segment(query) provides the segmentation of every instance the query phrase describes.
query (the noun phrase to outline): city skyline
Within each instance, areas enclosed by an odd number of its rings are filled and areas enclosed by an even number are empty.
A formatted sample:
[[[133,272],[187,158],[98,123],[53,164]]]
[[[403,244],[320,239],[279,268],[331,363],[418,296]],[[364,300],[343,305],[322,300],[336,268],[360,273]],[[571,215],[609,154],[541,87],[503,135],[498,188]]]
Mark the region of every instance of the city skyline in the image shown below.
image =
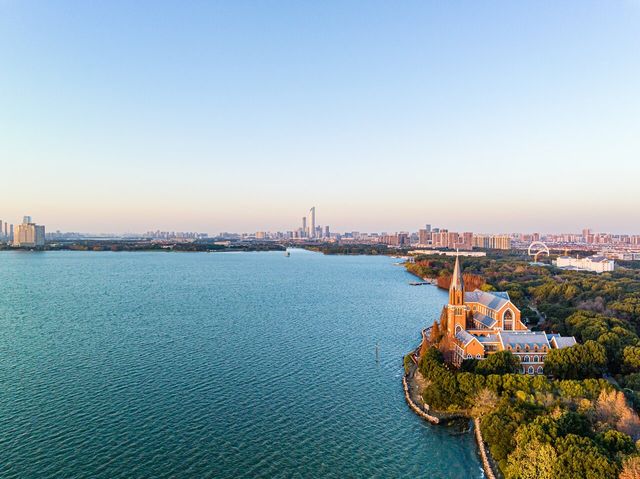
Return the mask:
[[[63,8],[49,2],[0,2],[0,106],[0,158],[5,179],[0,192],[5,217],[20,218],[24,210],[59,230],[120,233],[161,229],[231,231],[289,230],[309,204],[322,209],[323,222],[337,231],[399,231],[415,229],[423,217],[456,230],[491,231],[579,231],[582,227],[632,234],[640,203],[635,182],[640,175],[640,57],[639,2],[504,2],[498,10],[473,2],[450,4],[408,1],[402,4],[326,2],[318,4],[203,3],[187,7],[169,2],[113,2],[97,5],[69,1]]]

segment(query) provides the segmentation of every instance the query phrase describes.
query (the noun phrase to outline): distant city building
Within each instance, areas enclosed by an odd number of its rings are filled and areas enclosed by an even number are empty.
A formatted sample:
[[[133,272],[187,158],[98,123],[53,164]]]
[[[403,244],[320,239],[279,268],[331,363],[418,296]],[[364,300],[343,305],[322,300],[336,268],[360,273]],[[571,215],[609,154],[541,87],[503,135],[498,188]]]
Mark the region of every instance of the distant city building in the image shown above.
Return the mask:
[[[589,271],[599,273],[614,271],[615,267],[615,261],[602,255],[595,255],[590,257],[580,258],[575,258],[567,256],[562,256],[558,257],[555,263],[558,268],[570,270],[578,270]]]
[[[473,246],[475,247],[487,249],[494,249],[507,250],[511,249],[511,238],[507,235],[473,235]]]
[[[419,230],[418,234],[419,240],[418,238],[418,243],[423,246],[426,246],[431,244],[432,238],[432,234],[430,230],[430,225],[427,225],[428,228],[422,229]]]
[[[17,226],[13,235],[13,245],[19,247],[40,247],[45,245],[45,229],[44,225],[38,225],[32,222],[31,216],[25,216],[23,219],[23,223]]]
[[[309,229],[309,237],[314,238],[316,235],[316,227],[315,220],[316,222],[315,213],[315,206],[309,210],[309,222],[310,220]]]

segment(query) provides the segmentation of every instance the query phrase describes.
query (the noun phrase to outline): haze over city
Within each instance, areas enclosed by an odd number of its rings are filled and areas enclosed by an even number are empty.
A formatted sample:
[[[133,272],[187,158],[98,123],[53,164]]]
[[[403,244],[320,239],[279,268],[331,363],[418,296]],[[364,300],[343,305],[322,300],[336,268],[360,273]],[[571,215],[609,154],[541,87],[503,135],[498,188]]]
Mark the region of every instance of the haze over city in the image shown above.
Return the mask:
[[[14,221],[29,213],[52,230],[114,232],[160,229],[213,232],[226,231],[291,230],[311,204],[319,208],[318,222],[337,231],[414,231],[427,221],[461,231],[579,231],[583,228],[636,234],[639,202],[640,148],[640,5],[637,1],[537,3],[505,2],[490,10],[474,2],[445,3],[331,2],[314,3],[208,2],[186,4],[167,2],[60,3],[0,1],[0,156],[3,172],[0,190],[1,217]]]

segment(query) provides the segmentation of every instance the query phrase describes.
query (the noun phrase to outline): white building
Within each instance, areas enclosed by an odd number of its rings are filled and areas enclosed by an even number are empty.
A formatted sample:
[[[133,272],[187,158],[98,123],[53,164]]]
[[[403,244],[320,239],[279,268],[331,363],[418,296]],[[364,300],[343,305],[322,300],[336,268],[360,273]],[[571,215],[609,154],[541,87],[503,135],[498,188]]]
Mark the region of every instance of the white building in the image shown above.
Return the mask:
[[[599,273],[613,271],[615,267],[615,261],[600,255],[595,255],[583,258],[564,256],[559,256],[555,263],[558,268],[570,270],[576,270],[589,271]]]

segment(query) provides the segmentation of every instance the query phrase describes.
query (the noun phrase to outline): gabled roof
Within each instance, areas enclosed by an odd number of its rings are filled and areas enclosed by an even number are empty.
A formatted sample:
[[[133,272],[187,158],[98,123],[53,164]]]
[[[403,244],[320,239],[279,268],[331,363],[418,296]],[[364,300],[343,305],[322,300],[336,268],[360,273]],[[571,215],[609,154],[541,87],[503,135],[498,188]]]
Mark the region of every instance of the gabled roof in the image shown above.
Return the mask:
[[[531,348],[537,345],[538,347],[545,346],[549,349],[550,345],[546,333],[539,331],[508,332],[503,331],[499,331],[498,334],[501,343],[504,349],[507,349],[509,345],[513,350],[519,345],[521,349],[528,345]]]
[[[497,334],[491,334],[487,335],[480,335],[476,336],[476,337],[480,343],[497,343],[500,341]]]
[[[497,322],[498,321],[494,319],[481,313],[477,311],[473,313],[473,317],[474,321],[478,321],[479,322],[484,326],[488,328],[492,328]]]
[[[485,292],[478,289],[472,292],[466,292],[464,297],[465,303],[472,302],[479,303],[493,310],[498,310],[508,302],[511,301],[507,292]]]
[[[465,346],[475,339],[476,340],[478,340],[478,338],[464,330],[459,330],[455,335],[456,339],[457,339]]]
[[[558,349],[560,349],[573,346],[577,344],[576,338],[572,336],[570,337],[564,337],[558,334],[548,335],[550,342]]]

